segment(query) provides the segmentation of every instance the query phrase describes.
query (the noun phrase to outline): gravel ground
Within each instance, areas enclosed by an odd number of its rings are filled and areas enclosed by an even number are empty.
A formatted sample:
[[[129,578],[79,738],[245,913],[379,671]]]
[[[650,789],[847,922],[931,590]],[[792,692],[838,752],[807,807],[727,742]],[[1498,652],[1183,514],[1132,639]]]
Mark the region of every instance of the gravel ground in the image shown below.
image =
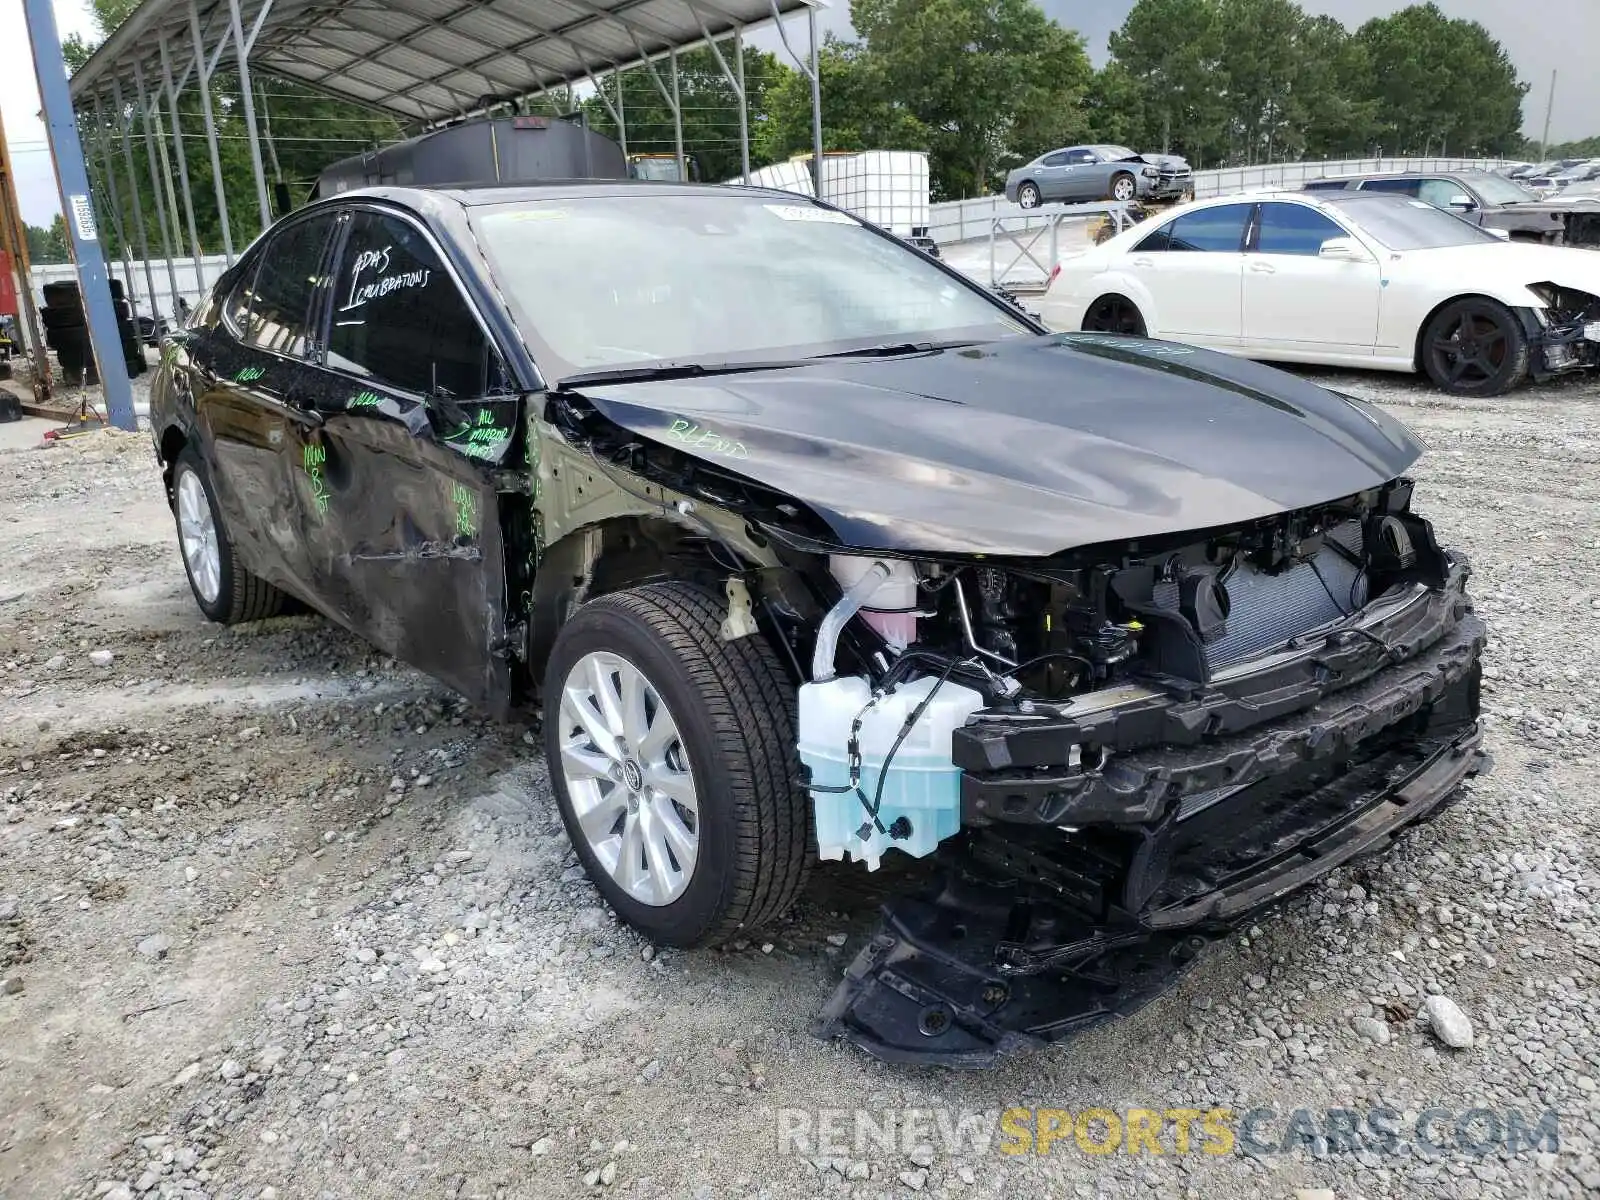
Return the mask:
[[[55,1197],[727,1196],[1575,1197],[1600,1193],[1600,934],[1596,734],[1600,716],[1600,385],[1579,382],[1485,403],[1450,402],[1407,380],[1327,374],[1317,377],[1383,401],[1428,440],[1418,503],[1476,564],[1475,593],[1492,629],[1485,701],[1496,770],[1444,816],[1209,952],[1178,988],[1132,1017],[981,1075],[889,1068],[808,1036],[807,1024],[874,923],[871,887],[847,864],[822,869],[797,912],[767,940],[718,952],[656,954],[613,920],[574,862],[527,734],[485,721],[442,689],[313,616],[226,630],[204,624],[189,597],[145,436],[102,434],[0,459],[0,1196]],[[1088,1155],[1067,1138],[1045,1155],[1006,1155],[982,1136],[1008,1108],[1276,1108],[1263,1137],[1277,1141],[1302,1107],[1319,1123],[1290,1153],[1221,1153]],[[1389,1153],[1318,1137],[1325,1109],[1392,1107],[1406,1130],[1427,1107],[1559,1113],[1560,1151]],[[780,1144],[779,1127],[820,1129],[818,1109],[903,1110],[893,1144]]]

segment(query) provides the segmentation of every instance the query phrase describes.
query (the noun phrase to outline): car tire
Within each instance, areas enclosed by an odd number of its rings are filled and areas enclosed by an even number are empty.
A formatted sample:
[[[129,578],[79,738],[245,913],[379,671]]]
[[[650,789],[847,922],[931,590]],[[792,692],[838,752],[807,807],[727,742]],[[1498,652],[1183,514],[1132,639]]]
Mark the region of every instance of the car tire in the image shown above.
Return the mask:
[[[172,480],[172,506],[178,531],[180,552],[195,601],[208,619],[228,626],[278,615],[284,606],[284,593],[243,566],[223,524],[208,473],[194,446],[185,446],[174,466]]]
[[[1037,184],[1031,181],[1020,184],[1017,195],[1019,206],[1025,209],[1036,209],[1042,204],[1042,194]]]
[[[1119,294],[1107,294],[1098,298],[1087,307],[1081,326],[1082,331],[1111,333],[1128,336],[1147,337],[1147,327],[1142,314],[1133,301]]]
[[[1529,374],[1531,352],[1527,335],[1518,317],[1508,307],[1486,297],[1468,297],[1448,303],[1435,313],[1423,331],[1419,355],[1421,366],[1435,386],[1453,395],[1489,397],[1500,395],[1522,384]]]
[[[545,677],[543,730],[554,793],[572,844],[594,884],[620,918],[656,943],[680,947],[712,945],[781,917],[800,893],[811,862],[810,808],[800,788],[795,726],[795,692],[772,648],[760,634],[728,641],[720,634],[727,603],[709,589],[682,582],[661,582],[602,596],[582,606],[562,628],[554,644]],[[622,720],[624,686],[639,698],[634,719]]]
[[[82,309],[75,306],[47,306],[38,310],[42,324],[46,331],[85,328],[86,322]]]
[[[1117,202],[1130,202],[1136,198],[1137,192],[1137,182],[1132,174],[1125,172],[1119,172],[1110,179],[1107,198]]]

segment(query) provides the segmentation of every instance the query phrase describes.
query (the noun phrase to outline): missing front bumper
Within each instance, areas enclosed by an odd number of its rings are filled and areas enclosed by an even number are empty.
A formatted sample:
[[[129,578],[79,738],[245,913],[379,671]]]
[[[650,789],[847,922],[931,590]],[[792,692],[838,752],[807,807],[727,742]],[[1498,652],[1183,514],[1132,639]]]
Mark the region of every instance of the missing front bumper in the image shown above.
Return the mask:
[[[1405,828],[1433,814],[1451,798],[1464,779],[1489,769],[1477,722],[1476,658],[1470,669],[1418,709],[1343,755],[1237,790],[1196,815],[1188,833],[1176,822],[1177,807],[1117,853],[1112,842],[1052,855],[1037,831],[975,832],[950,858],[945,878],[931,894],[887,903],[883,928],[857,957],[816,1024],[819,1037],[840,1037],[884,1061],[982,1068],[1007,1052],[1050,1044],[1110,1017],[1129,1014],[1170,985],[1211,938],[1354,858],[1384,849]]]

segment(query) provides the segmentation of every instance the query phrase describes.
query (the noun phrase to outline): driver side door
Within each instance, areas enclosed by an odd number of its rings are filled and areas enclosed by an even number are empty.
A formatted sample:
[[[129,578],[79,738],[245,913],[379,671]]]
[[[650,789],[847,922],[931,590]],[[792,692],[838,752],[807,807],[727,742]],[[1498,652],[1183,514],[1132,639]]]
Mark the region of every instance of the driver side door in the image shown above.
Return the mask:
[[[321,608],[396,658],[439,678],[476,702],[499,708],[509,693],[509,645],[505,628],[505,554],[495,470],[520,450],[521,400],[510,384],[504,361],[442,247],[420,220],[401,210],[353,205],[342,214],[337,253],[321,312],[323,348],[313,406],[320,418],[295,448],[308,508],[305,523]]]

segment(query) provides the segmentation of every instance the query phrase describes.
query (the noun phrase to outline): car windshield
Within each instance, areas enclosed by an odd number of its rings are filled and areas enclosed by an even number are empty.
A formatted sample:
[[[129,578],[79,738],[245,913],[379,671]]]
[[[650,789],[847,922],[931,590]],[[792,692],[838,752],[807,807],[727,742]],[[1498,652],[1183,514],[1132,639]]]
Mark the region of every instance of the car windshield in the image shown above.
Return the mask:
[[[547,378],[620,365],[771,360],[833,354],[883,344],[990,341],[1033,333],[1028,325],[974,287],[953,278],[925,255],[866,227],[854,218],[800,198],[738,190],[663,194],[641,187],[636,194],[580,196],[488,205],[473,210],[472,218],[495,278]]]
[[[1515,182],[1493,174],[1487,173],[1480,176],[1470,176],[1467,180],[1487,204],[1497,206],[1512,205],[1534,201],[1538,198]]]
[[[1401,196],[1358,192],[1345,195],[1329,195],[1325,198],[1369,235],[1391,251],[1406,251],[1481,244],[1501,244],[1501,239],[1451,213],[1420,200]]]
[[[1124,146],[1110,145],[1102,145],[1095,148],[1100,157],[1113,161],[1137,157],[1136,152]]]

